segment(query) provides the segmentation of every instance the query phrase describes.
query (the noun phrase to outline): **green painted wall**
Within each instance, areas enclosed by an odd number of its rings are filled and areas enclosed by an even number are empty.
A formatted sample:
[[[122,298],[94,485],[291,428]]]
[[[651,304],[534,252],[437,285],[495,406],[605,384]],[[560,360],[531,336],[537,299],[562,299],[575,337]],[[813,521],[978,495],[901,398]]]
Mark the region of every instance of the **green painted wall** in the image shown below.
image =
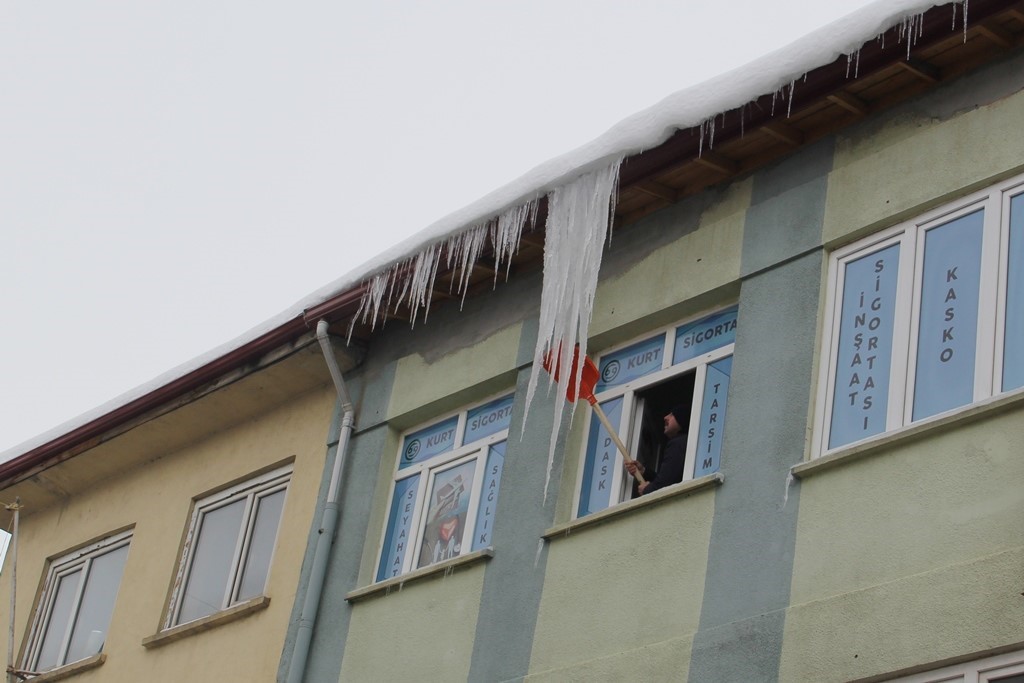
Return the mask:
[[[787,620],[781,680],[843,681],[907,668],[1024,640],[1024,484],[1024,462],[1018,445],[1024,441],[1024,409],[1023,405],[1007,413],[899,443],[875,455],[811,476],[801,484],[801,503],[792,586],[792,604]]]
[[[699,621],[715,492],[708,489],[682,499],[677,498],[638,510],[598,526],[584,529],[550,542],[547,571],[543,589],[530,668],[530,680],[616,680],[624,672],[650,681],[685,678],[690,643]]]
[[[446,681],[467,680],[485,569],[478,565],[451,574],[415,583],[382,597],[368,599],[353,606],[345,657],[342,664],[341,681]]]
[[[533,405],[525,431],[520,432],[539,304],[540,274],[523,277],[487,296],[438,307],[412,330],[398,324],[376,337],[365,365],[352,375],[360,388],[358,429],[347,474],[341,529],[333,552],[307,680],[617,681],[621,680],[762,681],[846,681],[1024,641],[1021,570],[1024,565],[1024,458],[1017,457],[1024,430],[1020,405],[894,444],[883,452],[788,484],[789,468],[808,457],[821,329],[827,248],[899,222],[1024,167],[1024,143],[1016,131],[1024,117],[1024,57],[998,64],[809,147],[734,184],[685,200],[615,234],[603,266],[591,330],[592,354],[704,310],[740,301],[740,319],[720,487],[644,507],[549,542],[539,540],[546,527],[570,521],[582,454],[583,413],[563,429],[550,479],[546,467],[551,411],[544,398]],[[517,395],[491,559],[351,605],[344,595],[373,581],[400,431],[516,385]]]

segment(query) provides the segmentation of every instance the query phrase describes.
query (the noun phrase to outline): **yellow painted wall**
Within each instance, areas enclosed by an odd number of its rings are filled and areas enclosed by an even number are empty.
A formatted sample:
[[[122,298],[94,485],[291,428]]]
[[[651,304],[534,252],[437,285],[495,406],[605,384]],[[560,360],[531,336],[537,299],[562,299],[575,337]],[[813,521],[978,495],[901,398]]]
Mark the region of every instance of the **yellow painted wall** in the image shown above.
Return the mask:
[[[334,404],[334,393],[326,389],[307,393],[248,422],[232,426],[189,447],[125,472],[122,476],[78,494],[61,506],[36,511],[26,499],[18,555],[17,648],[21,645],[28,626],[31,607],[48,558],[125,526],[134,525],[134,532],[104,651],[108,657],[103,666],[74,678],[83,681],[136,681],[178,683],[184,680],[237,681],[271,681],[275,679],[323,469],[328,428]],[[271,599],[269,608],[247,617],[154,649],[143,648],[142,639],[158,632],[171,582],[178,565],[182,534],[188,522],[193,498],[289,458],[294,458],[294,467],[266,592]],[[4,567],[2,592],[7,596],[10,567]],[[4,624],[8,619],[6,599],[0,611]],[[87,455],[102,458],[102,446]]]
[[[484,576],[484,565],[479,564],[453,573],[415,582],[382,596],[370,598],[353,606],[340,680],[353,682],[384,681],[388,683],[467,680],[471,658]]]

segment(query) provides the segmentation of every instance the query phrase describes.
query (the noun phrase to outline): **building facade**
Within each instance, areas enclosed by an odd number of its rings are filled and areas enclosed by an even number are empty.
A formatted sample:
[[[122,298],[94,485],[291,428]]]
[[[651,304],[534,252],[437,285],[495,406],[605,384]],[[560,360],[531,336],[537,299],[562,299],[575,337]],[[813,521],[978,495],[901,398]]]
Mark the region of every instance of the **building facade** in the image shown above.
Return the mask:
[[[272,680],[288,624],[306,538],[323,472],[334,395],[321,353],[307,343],[206,384],[191,396],[150,411],[83,444],[6,476],[5,501],[20,501],[17,553],[17,586],[13,625],[15,670],[43,673],[30,679],[91,681]],[[13,544],[2,577],[4,595],[10,595],[14,556]],[[10,623],[10,604],[3,600],[4,623]]]
[[[20,499],[19,586],[14,622],[18,670],[53,669],[38,679],[123,680],[435,681],[962,682],[1024,680],[1024,395],[1024,13],[1005,0],[974,0],[967,28],[944,5],[911,18],[866,41],[855,57],[811,69],[782,112],[771,92],[723,116],[713,147],[705,121],[623,162],[613,236],[602,260],[587,345],[596,367],[592,398],[649,478],[665,465],[664,416],[677,416],[686,450],[679,481],[641,496],[609,431],[584,397],[568,405],[543,382],[528,402],[540,328],[542,215],[523,236],[510,278],[494,287],[493,269],[462,299],[435,301],[426,320],[375,327],[358,318],[359,287],[345,288],[189,376],[189,386],[155,390],[133,413],[31,450],[0,469],[3,500]],[[318,327],[328,361],[315,346],[310,327]]]
[[[525,395],[536,335],[540,277],[522,277],[463,308],[435,307],[427,327],[384,331],[353,378],[363,396],[336,542],[304,680],[610,680],[769,681],[968,680],[1019,680],[1024,663],[1024,461],[1015,445],[1024,437],[1021,334],[1024,221],[1024,144],[1016,132],[1024,118],[1024,57],[1018,51],[807,145],[773,163],[660,209],[615,234],[602,267],[588,344],[601,372],[595,395],[638,459],[657,449],[662,414],[678,403],[689,409],[687,464],[682,483],[637,499],[607,433],[582,400],[547,463],[553,397],[542,390],[527,411]],[[489,412],[503,414],[494,431],[477,438],[470,422]]]

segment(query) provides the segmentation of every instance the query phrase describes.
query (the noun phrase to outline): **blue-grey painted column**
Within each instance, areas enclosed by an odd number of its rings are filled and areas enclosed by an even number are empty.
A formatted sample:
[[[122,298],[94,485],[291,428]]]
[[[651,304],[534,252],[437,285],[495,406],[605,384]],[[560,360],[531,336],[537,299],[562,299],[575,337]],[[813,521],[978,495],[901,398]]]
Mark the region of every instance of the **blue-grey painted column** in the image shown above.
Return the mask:
[[[787,490],[788,469],[803,457],[811,386],[822,263],[820,241],[828,174],[832,161],[831,141],[820,143],[755,177],[752,204],[746,217],[739,319],[721,469],[726,482],[717,490],[700,624],[693,645],[689,680],[695,683],[714,681],[774,681],[778,678],[785,614],[789,600],[799,496],[797,485]]]
[[[394,381],[395,363],[389,363],[377,371],[363,369],[350,385],[356,406],[356,429],[349,450],[340,498],[341,508],[339,523],[327,570],[304,679],[308,682],[335,681],[339,679],[351,614],[351,607],[343,597],[358,586],[358,575],[380,462],[380,454],[384,452],[388,435],[387,423],[383,422]],[[319,532],[317,515],[309,537],[292,616],[278,673],[278,680],[282,680],[288,671],[298,618],[305,595],[316,537]],[[333,456],[341,415],[338,405],[332,424],[328,455]],[[327,468],[318,496],[318,510],[324,502],[331,473]]]
[[[520,435],[530,370],[529,364],[535,343],[537,325],[534,319],[531,324],[524,324],[519,356],[520,370],[517,383],[515,404],[495,521],[494,538],[495,555],[487,565],[475,637],[469,680],[474,682],[513,681],[522,679],[528,671],[536,622],[543,588],[548,548],[541,540],[541,533],[552,526],[562,467],[566,418],[556,449],[556,457],[544,495],[550,434],[552,429],[554,393],[550,397],[544,386],[539,386],[528,418],[529,422],[521,440]]]

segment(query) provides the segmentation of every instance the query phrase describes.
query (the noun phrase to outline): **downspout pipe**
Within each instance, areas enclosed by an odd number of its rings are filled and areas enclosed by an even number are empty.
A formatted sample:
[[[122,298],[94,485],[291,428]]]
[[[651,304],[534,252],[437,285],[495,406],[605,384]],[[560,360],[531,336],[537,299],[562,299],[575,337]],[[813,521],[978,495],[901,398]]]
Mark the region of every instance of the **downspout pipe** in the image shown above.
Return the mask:
[[[345,462],[351,435],[354,428],[354,408],[342,373],[337,363],[328,333],[328,322],[322,319],[317,323],[316,334],[336,389],[338,402],[343,413],[342,422],[325,503],[322,510],[320,525],[310,573],[287,677],[287,683],[302,683],[305,674],[312,638],[326,575],[326,570],[340,513],[339,501]]]

